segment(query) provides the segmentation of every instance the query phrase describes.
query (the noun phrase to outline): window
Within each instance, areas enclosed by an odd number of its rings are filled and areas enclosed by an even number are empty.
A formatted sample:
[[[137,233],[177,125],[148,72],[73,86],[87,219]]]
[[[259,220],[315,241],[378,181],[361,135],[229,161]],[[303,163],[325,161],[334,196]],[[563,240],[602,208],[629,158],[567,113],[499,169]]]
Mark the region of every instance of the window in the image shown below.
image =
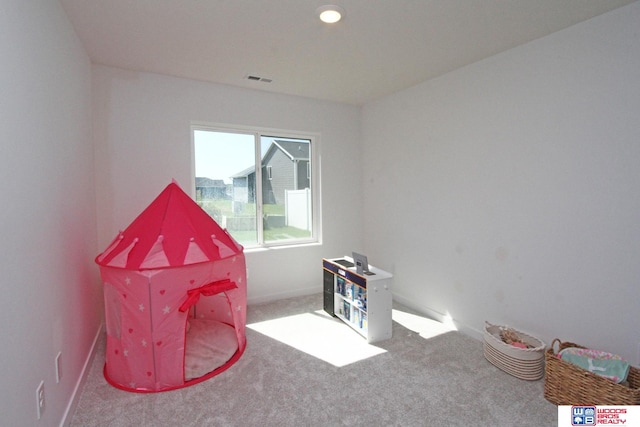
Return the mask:
[[[247,248],[318,242],[318,204],[317,175],[314,167],[317,162],[317,136],[310,134],[293,134],[289,132],[272,131],[264,132],[253,129],[231,129],[199,125],[192,125],[194,164],[195,200],[207,212],[241,244]]]

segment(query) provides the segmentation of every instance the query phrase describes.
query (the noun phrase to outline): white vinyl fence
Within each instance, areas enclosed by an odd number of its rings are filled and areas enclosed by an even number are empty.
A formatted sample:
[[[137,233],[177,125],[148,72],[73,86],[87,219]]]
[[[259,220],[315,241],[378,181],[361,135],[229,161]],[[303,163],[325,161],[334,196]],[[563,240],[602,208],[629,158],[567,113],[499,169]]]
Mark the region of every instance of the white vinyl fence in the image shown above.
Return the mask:
[[[285,215],[287,223],[286,225],[304,230],[310,231],[312,226],[311,192],[310,189],[304,189],[302,190],[287,190],[285,193]]]

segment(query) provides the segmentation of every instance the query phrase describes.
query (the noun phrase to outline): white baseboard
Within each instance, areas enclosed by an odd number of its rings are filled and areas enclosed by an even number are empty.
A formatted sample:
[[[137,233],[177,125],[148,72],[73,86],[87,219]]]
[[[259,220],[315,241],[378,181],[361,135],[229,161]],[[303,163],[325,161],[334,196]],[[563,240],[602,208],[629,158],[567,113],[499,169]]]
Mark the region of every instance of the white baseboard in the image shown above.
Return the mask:
[[[393,292],[393,300],[426,316],[441,323],[453,323],[454,326],[458,331],[478,340],[483,340],[483,333],[480,331],[444,314],[424,306],[417,305],[414,298],[408,298],[394,292]]]
[[[90,368],[95,357],[98,340],[101,338],[104,327],[104,324],[101,324],[95,336],[88,355],[86,359],[79,378],[76,384],[68,404],[61,421],[60,427],[65,427],[70,425],[71,419],[76,409],[81,392],[85,383]]]
[[[272,302],[280,300],[285,299],[316,294],[319,294],[323,291],[317,286],[313,286],[315,287],[311,287],[284,292],[265,295],[257,297],[248,297],[247,301],[247,305],[254,305]]]

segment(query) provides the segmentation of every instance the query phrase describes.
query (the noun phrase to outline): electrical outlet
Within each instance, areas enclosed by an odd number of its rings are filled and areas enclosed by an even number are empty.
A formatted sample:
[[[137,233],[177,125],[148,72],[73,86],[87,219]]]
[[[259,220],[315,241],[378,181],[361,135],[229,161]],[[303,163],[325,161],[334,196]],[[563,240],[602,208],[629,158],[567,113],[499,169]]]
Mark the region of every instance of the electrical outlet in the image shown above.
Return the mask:
[[[44,383],[44,381],[41,381],[36,390],[36,395],[37,413],[37,417],[38,421],[42,417],[45,406]]]
[[[58,352],[58,353],[55,358],[55,367],[56,379],[56,383],[60,383],[61,379],[62,379],[61,362],[61,352]]]

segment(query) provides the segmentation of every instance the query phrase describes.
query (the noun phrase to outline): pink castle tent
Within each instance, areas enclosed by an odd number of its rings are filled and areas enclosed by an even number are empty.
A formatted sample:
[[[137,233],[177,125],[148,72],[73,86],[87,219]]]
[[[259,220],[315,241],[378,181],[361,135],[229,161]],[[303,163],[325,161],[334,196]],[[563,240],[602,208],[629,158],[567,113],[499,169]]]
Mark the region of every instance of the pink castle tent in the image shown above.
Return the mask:
[[[96,258],[104,285],[107,340],[104,376],[110,384],[123,390],[141,392],[158,392],[189,386],[207,379],[227,369],[239,359],[246,347],[246,272],[243,248],[186,194],[174,183],[168,185],[154,201]]]

